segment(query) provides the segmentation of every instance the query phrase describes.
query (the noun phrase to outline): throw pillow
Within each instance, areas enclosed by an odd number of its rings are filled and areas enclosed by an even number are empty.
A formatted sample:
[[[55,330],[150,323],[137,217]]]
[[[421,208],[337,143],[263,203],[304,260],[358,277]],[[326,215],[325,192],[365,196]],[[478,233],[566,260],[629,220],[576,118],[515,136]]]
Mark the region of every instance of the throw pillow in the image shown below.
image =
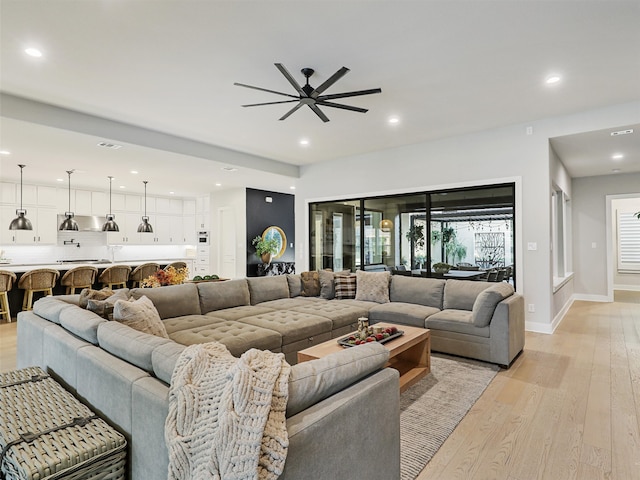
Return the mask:
[[[472,309],[472,320],[475,327],[485,327],[489,325],[493,316],[497,304],[514,293],[514,289],[511,284],[504,282],[499,282],[494,285],[484,290],[477,296]]]
[[[302,296],[312,297],[319,296],[320,292],[319,273],[316,271],[310,271],[301,273],[302,291]]]
[[[122,300],[116,301],[113,313],[113,319],[137,330],[166,338],[169,338],[163,323],[152,301],[145,296],[141,296],[138,300],[133,300],[133,297],[130,301]]]
[[[86,288],[81,291],[79,299],[79,306],[86,309],[88,304],[88,300],[92,299],[95,300],[104,300],[114,294],[114,291],[107,287],[106,287],[101,290],[97,290]]]
[[[110,296],[103,300],[91,298],[87,299],[87,310],[91,311],[105,318],[109,319],[109,315],[113,312],[113,308],[117,300],[128,300],[129,296],[129,293],[127,289],[121,289],[114,292]]]
[[[357,279],[356,300],[369,301],[380,303],[389,303],[389,285],[391,276],[389,271],[381,272],[366,272],[359,269],[356,273]]]
[[[357,283],[357,277],[354,273],[346,276],[339,275],[335,277],[335,299],[355,299],[356,295]]]

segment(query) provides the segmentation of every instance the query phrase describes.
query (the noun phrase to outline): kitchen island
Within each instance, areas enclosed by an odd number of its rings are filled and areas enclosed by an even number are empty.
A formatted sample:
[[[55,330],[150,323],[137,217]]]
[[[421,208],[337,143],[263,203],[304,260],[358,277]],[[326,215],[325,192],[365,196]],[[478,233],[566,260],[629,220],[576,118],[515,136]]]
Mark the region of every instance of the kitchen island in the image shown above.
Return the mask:
[[[28,271],[45,268],[58,270],[61,278],[67,271],[80,266],[95,266],[98,270],[98,274],[93,288],[99,289],[103,287],[97,282],[97,278],[105,269],[114,265],[128,265],[133,269],[138,266],[147,263],[157,263],[162,268],[176,261],[184,261],[189,266],[193,265],[194,258],[177,258],[173,259],[164,259],[132,260],[112,262],[108,260],[67,260],[54,263],[24,264],[11,263],[7,264],[0,263],[0,270],[4,270],[16,273],[17,279],[11,291],[8,292],[9,302],[12,318],[16,317],[18,312],[21,311],[24,294],[24,290],[18,288],[18,281],[23,274]],[[60,285],[59,279],[53,291],[55,295],[61,295],[65,293],[66,287]],[[34,293],[34,300],[44,295],[41,293]],[[194,275],[190,273],[190,278]],[[193,270],[190,266],[190,272]]]

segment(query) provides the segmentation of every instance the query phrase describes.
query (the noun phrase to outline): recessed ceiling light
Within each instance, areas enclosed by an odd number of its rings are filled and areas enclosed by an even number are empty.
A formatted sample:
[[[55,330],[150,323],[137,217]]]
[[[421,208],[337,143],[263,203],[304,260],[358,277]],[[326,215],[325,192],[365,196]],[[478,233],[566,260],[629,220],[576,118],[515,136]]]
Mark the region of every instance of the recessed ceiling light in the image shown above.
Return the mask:
[[[175,192],[174,191],[170,191],[169,193],[170,195],[174,195]]]
[[[234,172],[238,170],[237,168],[233,167],[222,167],[222,170],[230,172]]]
[[[610,170],[614,173],[618,173],[621,172],[621,169],[617,168]]]
[[[25,53],[28,55],[32,57],[39,58],[43,56],[43,55],[42,51],[34,47],[30,47],[25,49]]]
[[[300,145],[303,146],[308,146],[310,142],[309,141],[308,139],[301,139],[299,142]]]
[[[120,185],[119,187],[120,189],[124,189],[127,188],[123,185]]]
[[[122,145],[120,145],[104,141],[97,143],[97,146],[105,148],[110,149],[116,150],[122,148]]]
[[[552,85],[556,84],[560,82],[561,78],[559,75],[554,75],[556,74],[552,75],[551,75],[546,78],[545,83],[548,85]]]
[[[617,153],[612,155],[612,159],[617,160],[624,158],[624,155],[621,153]]]
[[[57,178],[56,181],[61,182],[62,182],[65,180],[61,178]]]
[[[130,173],[133,174],[137,174],[140,173],[136,170],[131,170]]]
[[[388,123],[392,125],[398,124],[400,121],[399,117],[393,116],[388,119]]]
[[[10,155],[11,153],[10,151],[6,150],[0,150],[0,155]]]
[[[220,183],[216,183],[215,186],[219,187],[219,186],[223,185]]]
[[[291,191],[292,190],[295,190],[297,188],[294,186],[290,186]]]

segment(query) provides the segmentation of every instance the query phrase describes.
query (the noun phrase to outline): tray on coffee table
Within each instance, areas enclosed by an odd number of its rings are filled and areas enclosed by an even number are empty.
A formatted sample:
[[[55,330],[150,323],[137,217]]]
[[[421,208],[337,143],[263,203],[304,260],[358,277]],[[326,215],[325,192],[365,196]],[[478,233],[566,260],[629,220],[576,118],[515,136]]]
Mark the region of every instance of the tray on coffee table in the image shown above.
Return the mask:
[[[393,334],[381,340],[376,340],[377,343],[383,344],[389,341],[404,335],[404,331],[398,330]],[[355,335],[351,334],[338,340],[337,343],[345,347],[351,347],[358,346],[354,343],[349,343],[349,338]]]

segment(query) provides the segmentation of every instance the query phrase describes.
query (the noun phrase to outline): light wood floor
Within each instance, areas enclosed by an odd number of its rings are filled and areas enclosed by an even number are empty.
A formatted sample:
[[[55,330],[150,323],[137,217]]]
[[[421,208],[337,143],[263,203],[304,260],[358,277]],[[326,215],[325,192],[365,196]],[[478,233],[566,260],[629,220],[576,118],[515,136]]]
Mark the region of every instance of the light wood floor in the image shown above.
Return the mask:
[[[516,480],[538,479],[561,480],[575,479],[580,480],[599,479],[628,480],[640,478],[640,292],[616,292],[615,303],[574,302],[565,318],[553,335],[527,333],[525,350],[509,370],[501,371],[420,475],[417,480],[493,479]],[[0,372],[15,368],[16,322],[8,324],[0,322]]]

